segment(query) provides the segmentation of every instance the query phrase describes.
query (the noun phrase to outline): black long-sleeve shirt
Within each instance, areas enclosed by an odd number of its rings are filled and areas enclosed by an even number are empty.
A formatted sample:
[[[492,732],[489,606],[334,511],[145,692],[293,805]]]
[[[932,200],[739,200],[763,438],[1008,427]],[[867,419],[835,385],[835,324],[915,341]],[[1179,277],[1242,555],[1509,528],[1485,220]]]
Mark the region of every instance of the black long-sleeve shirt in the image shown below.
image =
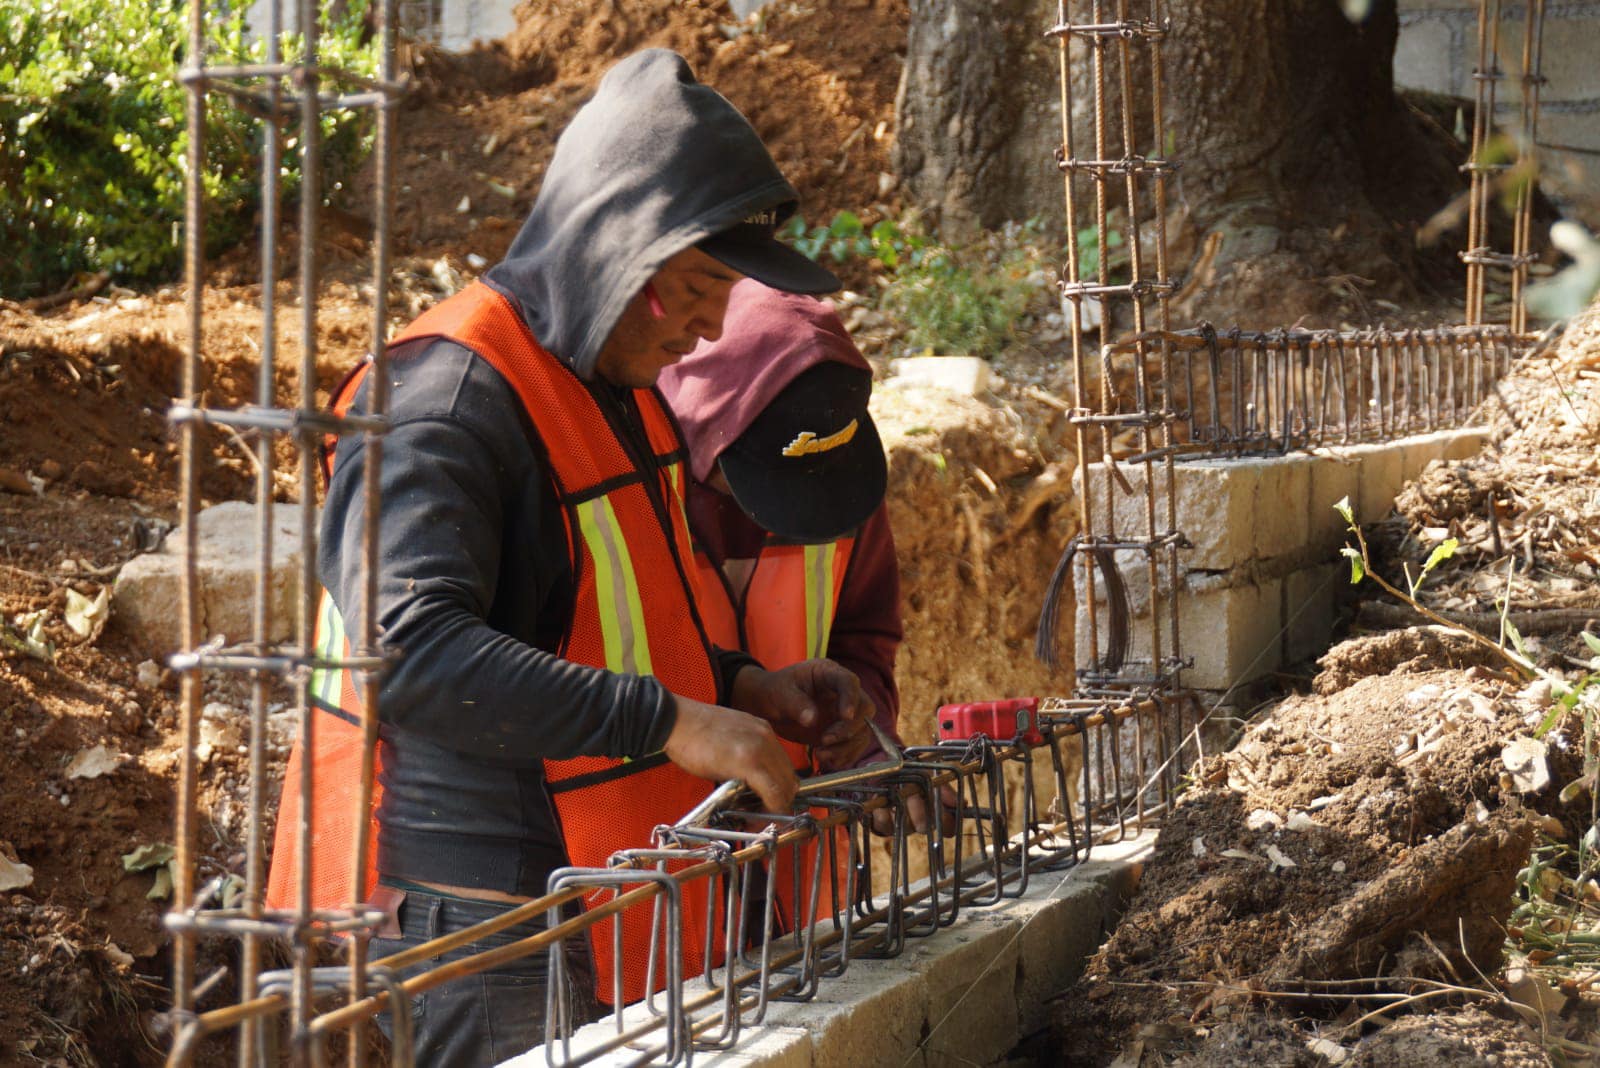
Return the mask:
[[[674,724],[674,702],[656,678],[622,675],[566,661],[554,653],[571,619],[575,589],[565,528],[542,448],[514,391],[490,364],[452,341],[417,341],[396,348],[391,361],[390,431],[383,442],[378,615],[382,646],[396,658],[382,681],[379,706],[382,767],[378,867],[387,876],[529,894],[543,893],[547,872],[566,863],[558,824],[545,787],[541,761],[587,755],[638,757],[662,748]],[[360,606],[365,452],[359,438],[347,438],[338,448],[323,517],[319,572],[348,623],[353,626]],[[718,653],[723,695],[747,656]],[[624,396],[598,383],[605,405],[628,405]],[[352,410],[365,412],[367,387],[362,386]]]

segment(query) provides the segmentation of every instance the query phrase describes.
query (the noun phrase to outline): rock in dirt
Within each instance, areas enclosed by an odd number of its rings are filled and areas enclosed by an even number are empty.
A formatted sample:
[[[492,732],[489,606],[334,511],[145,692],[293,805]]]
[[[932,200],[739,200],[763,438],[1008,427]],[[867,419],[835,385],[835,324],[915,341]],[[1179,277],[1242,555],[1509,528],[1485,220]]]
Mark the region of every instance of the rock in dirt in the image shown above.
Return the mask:
[[[33,486],[24,473],[5,467],[0,467],[0,491],[21,495],[33,495]]]
[[[202,641],[223,634],[230,643],[249,640],[253,626],[257,545],[255,505],[245,502],[227,502],[204,510],[199,517],[199,570]],[[149,651],[166,655],[178,647],[182,607],[180,599],[183,536],[180,530],[157,551],[136,557],[120,569],[113,595],[113,608],[124,629]],[[274,504],[268,641],[288,640],[293,634],[300,575],[300,508],[292,504]]]
[[[114,771],[130,759],[126,754],[118,753],[101,744],[79,751],[65,769],[65,777],[69,779],[94,779]]]

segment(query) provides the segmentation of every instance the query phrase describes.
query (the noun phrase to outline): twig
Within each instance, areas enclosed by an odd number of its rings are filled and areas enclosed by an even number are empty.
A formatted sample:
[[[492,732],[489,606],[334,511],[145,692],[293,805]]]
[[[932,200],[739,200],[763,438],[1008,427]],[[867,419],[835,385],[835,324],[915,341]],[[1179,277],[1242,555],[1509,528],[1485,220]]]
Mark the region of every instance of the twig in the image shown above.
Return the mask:
[[[80,285],[54,294],[30,298],[19,302],[15,302],[12,306],[28,312],[42,312],[75,301],[83,300],[95,295],[108,284],[111,274],[107,271],[100,271]]]
[[[1361,618],[1383,626],[1402,626],[1414,624],[1419,617],[1441,621],[1455,629],[1470,628],[1487,637],[1491,630],[1499,627],[1501,614],[1497,612],[1474,612],[1440,609],[1425,613],[1403,604],[1370,601],[1362,604],[1360,611]],[[1600,618],[1600,606],[1592,609],[1534,609],[1509,612],[1506,617],[1519,632],[1526,634],[1543,634],[1567,632],[1584,628]]]

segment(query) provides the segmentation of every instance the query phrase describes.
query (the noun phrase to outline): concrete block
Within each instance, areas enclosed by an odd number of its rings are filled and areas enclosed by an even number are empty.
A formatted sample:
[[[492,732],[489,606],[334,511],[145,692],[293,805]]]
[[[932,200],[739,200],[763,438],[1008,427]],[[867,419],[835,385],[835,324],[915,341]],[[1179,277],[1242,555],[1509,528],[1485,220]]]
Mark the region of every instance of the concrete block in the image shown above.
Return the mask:
[[[952,355],[905,357],[892,361],[893,376],[887,381],[896,386],[919,386],[937,388],[964,395],[976,397],[989,390],[993,381],[993,373],[987,361],[975,356]]]
[[[1402,458],[1402,474],[1403,484],[1413,481],[1435,460],[1443,458],[1447,453],[1448,432],[1438,432],[1411,436],[1395,443],[1400,447]]]
[[[1186,593],[1180,594],[1177,607],[1184,656],[1194,659],[1194,667],[1185,673],[1186,684],[1195,688],[1224,690],[1277,669],[1281,661],[1279,634],[1282,621],[1281,581],[1276,579],[1240,583],[1241,574],[1208,576],[1191,573],[1186,580]],[[1127,661],[1148,663],[1152,660],[1151,618],[1148,614],[1130,619]],[[1086,669],[1094,659],[1085,606],[1080,603],[1076,622],[1077,664]],[[1160,632],[1163,656],[1170,655],[1170,625],[1163,619]],[[1102,649],[1107,638],[1103,618],[1100,637]]]
[[[1048,1000],[1062,992],[1082,974],[1089,957],[1104,940],[1127,898],[1113,871],[1127,873],[1128,865],[1108,866],[1097,876],[1085,873],[1083,865],[1063,875],[1033,876],[1027,896],[1004,904],[992,918],[986,909],[972,913],[974,923],[991,923],[1018,930],[1015,992],[1018,1031],[1024,1036],[1038,1031],[1048,1024]]]
[[[202,641],[221,634],[231,643],[247,641],[252,635],[258,547],[255,504],[229,501],[203,510],[198,517],[198,567]],[[172,530],[160,550],[133,558],[118,574],[113,595],[113,616],[147,651],[162,656],[177,650],[182,614],[181,587],[183,530]],[[300,506],[276,503],[273,508],[268,640],[285,641],[294,638],[300,586]]]
[[[1268,460],[1253,458],[1238,460],[1204,460],[1174,466],[1175,528],[1184,532],[1195,547],[1179,554],[1183,568],[1223,571],[1251,558],[1254,552],[1253,528],[1258,486]],[[1150,530],[1145,494],[1145,466],[1117,464],[1122,479],[1107,478],[1103,464],[1090,464],[1089,469],[1089,497],[1095,531],[1103,532],[1114,529],[1121,537],[1147,537]],[[1157,467],[1156,532],[1165,531],[1168,519],[1161,469]],[[1111,524],[1105,522],[1109,499]],[[1083,493],[1075,478],[1074,493]]]
[[[927,1010],[928,1030],[922,1046],[928,1068],[949,1068],[993,1061],[1014,1048],[1020,1039],[1016,976],[1022,927],[1021,919],[993,917],[990,922],[959,925],[946,933],[948,937],[919,941],[909,946],[903,961],[924,976],[928,994]]]
[[[1446,93],[1456,90],[1452,80],[1452,29],[1447,21],[1439,19],[1421,19],[1402,27],[1395,47],[1394,64],[1396,83],[1406,87]]]
[[[1548,16],[1544,28],[1541,72],[1548,81],[1541,94],[1546,101],[1586,100],[1600,95],[1600,67],[1595,62],[1595,56],[1600,53],[1600,11],[1592,8],[1588,12],[1567,14],[1556,11]],[[1509,71],[1520,71],[1521,49],[1521,26],[1517,24],[1513,50],[1502,46],[1502,66]],[[1513,77],[1509,81],[1507,99],[1520,99],[1520,86]]]
[[[1297,453],[1258,461],[1260,474],[1251,527],[1254,559],[1266,559],[1302,550],[1307,542],[1309,516],[1304,503],[1310,495],[1311,469],[1316,463],[1311,457]]]
[[[1457,460],[1468,459],[1476,456],[1482,452],[1490,437],[1490,432],[1487,428],[1477,427],[1467,427],[1449,433],[1445,446],[1444,459]]]
[[[903,958],[895,960],[853,960],[844,975],[823,983],[816,998],[810,1002],[773,1004],[768,1011],[764,1025],[806,1031],[812,1047],[812,1064],[818,1068],[848,1068],[864,1064],[904,1064],[917,1068],[924,1064],[920,1044],[927,1019],[928,992],[924,976],[906,968]]]
[[[763,1027],[742,1029],[735,1047],[730,1050],[696,1050],[693,1064],[713,1068],[813,1068],[811,1034],[800,1028]],[[575,1061],[586,1052],[598,1048],[615,1037],[615,1025],[611,1017],[581,1028],[574,1034],[570,1047]],[[658,1046],[664,1041],[664,1034],[654,1034],[631,1046],[602,1055],[587,1063],[602,1068],[617,1068],[638,1063],[641,1051]],[[501,1068],[547,1068],[546,1047],[541,1046],[501,1063]],[[634,1023],[644,1022],[641,1015]]]
[[[1346,455],[1343,449],[1328,449],[1312,454],[1313,462],[1310,469],[1306,549],[1336,551],[1346,535],[1346,524],[1333,505],[1346,498],[1353,506],[1358,501],[1361,469],[1359,461]]]
[[[1358,496],[1354,501],[1356,521],[1363,524],[1376,522],[1384,517],[1392,510],[1396,496],[1404,484],[1402,448],[1398,445],[1386,443],[1351,447],[1350,453],[1360,463],[1360,484]]]
[[[1326,651],[1330,643],[1337,600],[1341,582],[1348,582],[1349,570],[1347,562],[1341,561],[1317,565],[1289,573],[1284,580],[1285,618],[1284,660],[1290,663],[1313,659]]]

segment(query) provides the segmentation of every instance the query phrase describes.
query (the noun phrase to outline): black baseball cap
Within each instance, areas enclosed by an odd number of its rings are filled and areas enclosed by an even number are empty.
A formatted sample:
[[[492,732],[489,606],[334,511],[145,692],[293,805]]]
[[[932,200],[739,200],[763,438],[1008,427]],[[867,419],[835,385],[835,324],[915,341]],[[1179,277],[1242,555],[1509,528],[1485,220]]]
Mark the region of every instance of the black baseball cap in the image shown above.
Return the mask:
[[[817,364],[797,375],[750,421],[744,432],[720,453],[717,462],[736,502],[758,525],[785,540],[813,543],[838,539],[863,524],[884,499],[888,470],[881,440],[867,408],[873,382],[869,370],[830,360]]]
[[[702,239],[697,246],[700,250],[744,275],[780,291],[813,295],[829,293],[841,289],[841,283],[835,275],[777,238],[776,229],[795,211],[794,201],[774,208],[756,212],[731,227]]]

